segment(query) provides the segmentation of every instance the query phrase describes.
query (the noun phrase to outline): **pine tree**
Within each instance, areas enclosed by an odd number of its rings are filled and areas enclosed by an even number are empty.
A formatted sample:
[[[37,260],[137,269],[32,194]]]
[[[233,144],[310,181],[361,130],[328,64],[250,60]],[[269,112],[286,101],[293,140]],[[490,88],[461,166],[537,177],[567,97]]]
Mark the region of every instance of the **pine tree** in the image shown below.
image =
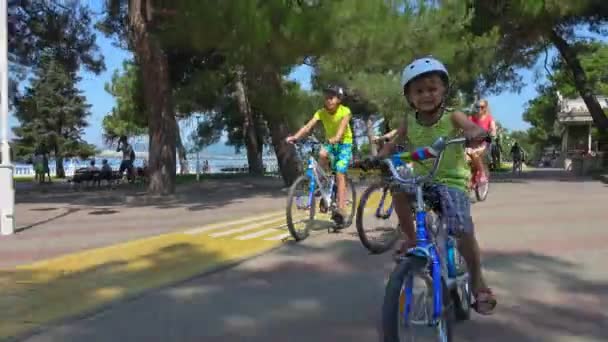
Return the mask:
[[[49,55],[44,55],[34,72],[34,76],[23,97],[19,98],[16,104],[16,116],[20,122],[20,127],[13,128],[17,139],[17,150],[19,154],[31,153],[37,149],[42,149],[54,155],[56,162],[57,177],[65,177],[63,166],[63,158],[77,156],[85,158],[95,153],[95,148],[82,140],[83,129],[87,126],[86,118],[90,113],[90,106],[76,85],[80,79],[75,72],[66,70],[62,63]]]

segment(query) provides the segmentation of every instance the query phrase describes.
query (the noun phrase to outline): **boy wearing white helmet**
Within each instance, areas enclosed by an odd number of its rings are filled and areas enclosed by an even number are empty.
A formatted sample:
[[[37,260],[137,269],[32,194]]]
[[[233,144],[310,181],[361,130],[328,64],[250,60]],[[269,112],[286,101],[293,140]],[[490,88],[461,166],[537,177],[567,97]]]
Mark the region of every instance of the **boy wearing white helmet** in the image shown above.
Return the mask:
[[[444,115],[449,88],[449,75],[445,66],[439,61],[430,57],[415,60],[404,68],[402,75],[402,87],[405,98],[416,111],[415,117],[406,117],[402,122],[395,137],[380,151],[380,156],[386,156],[392,152],[396,141],[408,140],[408,147],[430,146],[438,137],[453,137],[463,132],[466,137],[481,141],[486,136],[486,132],[468,119],[463,112],[455,112]],[[459,251],[466,261],[471,275],[471,281],[475,298],[474,310],[482,314],[490,314],[496,305],[496,299],[492,291],[486,284],[482,275],[479,248],[474,232],[474,228],[470,208],[470,202],[467,191],[467,183],[470,177],[470,171],[466,164],[464,147],[460,145],[451,145],[446,148],[435,177],[436,189],[440,196],[448,224],[459,236]],[[409,201],[404,193],[395,193],[393,198],[400,225],[407,239],[397,253],[402,253],[415,244],[415,229]],[[415,164],[416,173],[426,173],[431,167],[433,160]]]

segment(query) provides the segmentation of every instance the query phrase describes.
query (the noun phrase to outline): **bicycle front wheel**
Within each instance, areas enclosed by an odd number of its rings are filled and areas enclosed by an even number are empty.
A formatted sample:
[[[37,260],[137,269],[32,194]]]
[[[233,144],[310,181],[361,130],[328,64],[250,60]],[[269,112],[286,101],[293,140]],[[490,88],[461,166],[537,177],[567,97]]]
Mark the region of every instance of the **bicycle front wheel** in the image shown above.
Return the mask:
[[[442,279],[443,310],[438,323],[434,326],[429,326],[432,317],[433,307],[433,290],[432,281],[424,271],[426,260],[422,258],[410,257],[399,263],[392,272],[386,287],[382,311],[382,341],[386,342],[413,341],[433,341],[448,342],[453,341],[453,313],[451,299],[445,283]],[[410,309],[407,322],[405,320],[406,294],[404,289],[406,284],[413,287],[412,292],[412,298],[408,299]],[[421,286],[417,292],[417,284]]]
[[[393,207],[392,203],[393,199],[388,186],[383,182],[377,182],[369,186],[363,193],[360,199],[356,215],[356,227],[359,238],[364,247],[374,254],[378,254],[383,253],[391,248],[397,240],[399,236],[396,222],[392,222],[396,219],[396,214],[392,215]],[[372,218],[380,219],[380,223],[373,222]],[[369,208],[365,207],[370,204]]]
[[[287,199],[286,214],[286,221],[287,227],[291,235],[296,241],[300,241],[306,239],[309,234],[310,226],[314,220],[315,214],[316,203],[314,191],[310,189],[310,179],[304,175],[296,179],[290,188]],[[303,223],[302,227],[299,227],[299,223]]]

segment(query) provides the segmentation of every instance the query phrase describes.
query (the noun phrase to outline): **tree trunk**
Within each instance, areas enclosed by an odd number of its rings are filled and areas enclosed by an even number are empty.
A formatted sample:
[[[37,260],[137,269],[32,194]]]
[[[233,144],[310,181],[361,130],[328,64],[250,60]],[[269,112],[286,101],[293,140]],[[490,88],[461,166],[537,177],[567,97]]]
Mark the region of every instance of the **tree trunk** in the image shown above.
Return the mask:
[[[148,22],[152,18],[145,18],[143,13],[151,13],[151,1],[135,0],[129,0],[129,14],[130,36],[137,60],[142,69],[144,89],[144,98],[147,104],[149,131],[149,184],[148,191],[153,194],[167,195],[175,192],[176,162],[176,136],[177,126],[171,96],[171,91],[169,79],[168,60],[158,41],[149,31]]]
[[[55,159],[56,169],[56,173],[55,177],[58,178],[63,179],[67,176],[65,175],[64,162],[64,158],[57,152],[59,151],[55,151]]]
[[[244,119],[243,130],[247,152],[247,156],[249,169],[249,173],[253,175],[263,175],[264,171],[263,166],[262,145],[257,133],[253,112],[248,98],[248,94],[243,67],[239,67],[236,72],[236,78],[235,82],[236,90],[236,94],[239,110]]]
[[[285,140],[289,134],[288,128],[284,118],[280,120],[268,120],[271,136],[272,143],[274,148],[279,168],[279,171],[286,186],[290,186],[302,172],[301,167],[302,167],[301,162],[297,157],[295,149],[293,145],[286,142]]]
[[[180,165],[180,174],[185,174],[189,172],[188,167],[187,152],[183,143],[181,136],[181,131],[180,133],[179,125],[177,125],[176,136],[177,134],[177,153]]]
[[[574,77],[574,82],[577,89],[588,109],[598,130],[603,131],[608,131],[608,118],[605,114],[600,104],[595,96],[595,93],[588,81],[587,77],[584,70],[581,65],[576,53],[564,38],[554,29],[552,29],[549,37],[558,50],[568,66]]]
[[[366,133],[369,141],[370,147],[370,153],[373,157],[377,155],[377,145],[373,142],[374,132],[373,121],[372,116],[370,116],[365,120],[366,128]]]

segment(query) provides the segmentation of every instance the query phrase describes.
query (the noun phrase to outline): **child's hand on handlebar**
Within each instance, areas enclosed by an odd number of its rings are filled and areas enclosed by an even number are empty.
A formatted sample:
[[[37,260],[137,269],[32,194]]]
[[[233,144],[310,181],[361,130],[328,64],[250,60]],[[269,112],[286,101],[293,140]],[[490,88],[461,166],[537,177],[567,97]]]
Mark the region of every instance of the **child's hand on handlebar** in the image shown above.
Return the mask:
[[[368,157],[360,161],[358,166],[364,171],[368,171],[379,167],[381,163],[381,159],[377,157]]]
[[[469,147],[477,147],[481,145],[485,142],[490,143],[492,142],[492,137],[487,134],[480,135],[476,134],[474,135],[465,133],[465,138],[467,139],[466,146]]]
[[[288,136],[285,141],[290,144],[295,144],[293,143],[298,140],[297,139],[295,136]]]

